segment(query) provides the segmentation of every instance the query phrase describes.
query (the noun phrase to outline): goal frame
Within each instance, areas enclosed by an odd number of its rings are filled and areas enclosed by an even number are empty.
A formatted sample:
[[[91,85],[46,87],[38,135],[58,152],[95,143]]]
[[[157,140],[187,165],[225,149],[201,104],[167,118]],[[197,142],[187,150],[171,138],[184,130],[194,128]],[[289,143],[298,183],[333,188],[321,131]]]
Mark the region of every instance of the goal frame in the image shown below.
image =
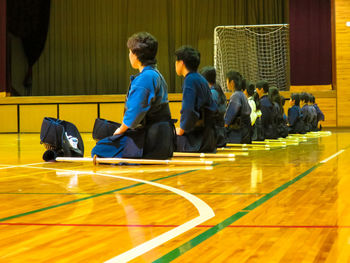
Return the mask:
[[[214,28],[214,65],[215,69],[218,69],[218,40],[217,33],[218,29],[233,28],[248,28],[267,27],[284,27],[288,29],[287,38],[287,50],[286,81],[286,88],[285,90],[289,91],[290,89],[290,53],[289,32],[289,24],[261,24],[259,25],[230,25],[218,26]],[[226,82],[222,83],[220,82],[223,82],[219,80],[222,87],[225,91],[229,91],[228,90],[226,86]]]

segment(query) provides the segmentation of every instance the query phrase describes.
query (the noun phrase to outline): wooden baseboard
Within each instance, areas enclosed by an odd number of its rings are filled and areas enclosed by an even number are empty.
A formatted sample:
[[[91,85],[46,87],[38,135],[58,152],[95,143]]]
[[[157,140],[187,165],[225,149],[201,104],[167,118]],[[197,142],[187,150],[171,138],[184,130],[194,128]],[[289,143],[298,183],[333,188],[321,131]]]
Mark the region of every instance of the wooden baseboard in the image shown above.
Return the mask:
[[[290,86],[290,92],[306,92],[323,91],[329,91],[333,90],[333,89],[332,85],[314,85],[312,86]]]

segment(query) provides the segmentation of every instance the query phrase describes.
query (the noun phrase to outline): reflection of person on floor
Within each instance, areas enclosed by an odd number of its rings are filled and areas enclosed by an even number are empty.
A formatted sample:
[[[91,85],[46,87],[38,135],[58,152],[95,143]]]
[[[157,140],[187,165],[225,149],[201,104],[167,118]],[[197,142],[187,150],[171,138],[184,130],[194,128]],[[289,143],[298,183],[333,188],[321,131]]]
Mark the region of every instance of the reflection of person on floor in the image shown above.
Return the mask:
[[[256,163],[257,162],[252,162],[251,173],[251,191],[253,192],[257,191],[258,184],[262,183],[263,177],[262,170],[260,166],[259,169]]]
[[[125,105],[125,111],[122,124],[115,132],[113,136],[100,140],[92,150],[92,156],[96,155],[99,157],[116,157],[135,158],[166,159],[172,156],[174,148],[174,127],[171,118],[168,99],[167,85],[163,77],[156,67],[156,57],[158,46],[157,40],[151,35],[145,32],[141,32],[130,37],[127,43],[129,50],[129,58],[131,66],[139,71],[139,74],[131,77],[131,82]]]
[[[124,210],[125,222],[125,223],[127,227],[127,233],[129,236],[129,240],[125,240],[126,242],[130,242],[131,243],[131,247],[135,247],[149,240],[147,238],[145,232],[149,232],[143,227],[134,227],[143,225],[142,218],[139,214],[137,209],[135,209],[131,202],[127,199],[129,198],[124,198],[123,195],[117,193],[116,192],[115,197],[119,206]],[[146,254],[142,256],[145,260],[148,259],[148,255]]]

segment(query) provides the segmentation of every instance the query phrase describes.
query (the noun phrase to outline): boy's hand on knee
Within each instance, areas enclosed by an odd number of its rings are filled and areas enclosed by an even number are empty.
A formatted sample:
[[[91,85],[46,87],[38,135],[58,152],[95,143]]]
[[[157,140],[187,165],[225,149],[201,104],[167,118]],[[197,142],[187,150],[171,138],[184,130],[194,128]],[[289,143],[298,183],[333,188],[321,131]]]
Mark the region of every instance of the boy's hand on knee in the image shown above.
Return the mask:
[[[116,130],[113,135],[117,135],[122,134],[128,130],[128,128],[123,122],[122,125],[117,129]]]
[[[184,134],[184,130],[180,128],[176,128],[176,133],[178,136],[182,136]]]
[[[121,134],[120,128],[116,129],[116,130],[113,135],[117,135]]]

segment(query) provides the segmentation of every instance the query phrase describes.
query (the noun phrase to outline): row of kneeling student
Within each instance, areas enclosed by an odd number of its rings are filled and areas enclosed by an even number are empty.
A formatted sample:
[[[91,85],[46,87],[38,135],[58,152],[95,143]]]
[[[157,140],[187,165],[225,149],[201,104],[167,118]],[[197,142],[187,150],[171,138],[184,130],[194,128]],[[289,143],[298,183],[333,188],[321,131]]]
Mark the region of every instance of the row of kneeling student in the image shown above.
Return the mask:
[[[182,86],[183,94],[180,123],[180,127],[175,129],[169,107],[167,85],[162,75],[156,67],[156,58],[158,43],[154,36],[146,32],[142,32],[133,35],[128,40],[127,45],[129,49],[129,58],[131,66],[140,72],[136,75],[131,77],[131,81],[126,100],[123,121],[111,135],[98,141],[91,154],[100,157],[144,158],[155,159],[166,159],[172,156],[174,151],[189,152],[215,152],[217,143],[214,121],[219,108],[212,98],[211,91],[205,78],[197,72],[200,61],[200,53],[195,49],[189,46],[183,46],[175,52],[176,59],[175,68],[178,75],[185,78]],[[111,123],[105,122],[106,127]]]
[[[311,94],[303,92],[299,94],[293,93],[290,99],[290,107],[288,110],[288,117],[284,112],[285,98],[280,95],[278,88],[269,85],[267,81],[258,81],[255,85],[244,79],[240,73],[236,71],[229,71],[226,75],[226,83],[229,90],[233,92],[227,106],[223,96],[223,92],[217,91],[219,86],[215,80],[215,68],[211,67],[207,67],[201,72],[207,80],[212,91],[220,95],[212,96],[220,109],[226,108],[226,110],[217,115],[216,127],[218,140],[218,146],[222,146],[226,143],[249,143],[252,141],[262,141],[266,139],[270,139],[285,138],[289,134],[298,133],[302,134],[312,131],[318,131],[322,128],[319,122],[324,120],[324,115],[315,102],[315,97]],[[225,140],[222,139],[222,134],[224,134]]]
[[[174,122],[171,118],[168,100],[167,85],[163,77],[156,67],[157,40],[148,33],[143,32],[136,34],[129,38],[128,43],[130,63],[133,68],[139,70],[139,74],[131,77],[131,83],[127,96],[124,115],[122,124],[115,131],[112,136],[100,140],[92,151],[92,155],[96,155],[100,157],[119,157],[154,158],[165,159],[172,156],[173,151],[184,152],[215,152],[217,147],[221,147],[229,143],[249,143],[253,140],[275,139],[281,137],[285,137],[290,133],[303,133],[313,130],[317,130],[317,122],[325,117],[318,118],[316,122],[307,112],[311,111],[311,106],[305,94],[301,94],[301,99],[305,105],[295,118],[293,113],[298,105],[296,93],[292,95],[288,118],[284,113],[283,105],[285,101],[276,87],[270,87],[267,81],[259,81],[255,85],[244,79],[240,73],[235,71],[229,71],[226,75],[227,88],[233,92],[228,103],[221,87],[217,84],[215,68],[208,66],[197,72],[200,62],[200,53],[191,46],[183,46],[175,52],[176,61],[175,66],[177,75],[184,77],[182,89],[183,95],[179,128],[174,129]],[[296,126],[303,126],[295,131],[296,120],[301,123]]]
[[[90,155],[101,157],[141,158],[156,159],[166,159],[172,156],[174,151],[183,152],[215,152],[218,146],[224,146],[227,142],[238,143],[249,143],[253,140],[263,140],[267,138],[275,138],[288,136],[288,132],[302,132],[311,130],[310,118],[304,113],[304,108],[298,112],[297,117],[292,117],[298,102],[294,95],[291,100],[294,104],[287,119],[283,112],[283,100],[276,87],[270,87],[266,81],[258,81],[255,85],[245,80],[239,72],[229,71],[226,76],[227,86],[233,93],[227,105],[225,95],[220,87],[216,82],[216,73],[214,67],[206,67],[201,70],[202,75],[197,72],[200,62],[200,53],[191,46],[183,46],[175,52],[176,61],[175,66],[177,75],[184,77],[182,89],[183,95],[179,127],[175,129],[169,106],[167,84],[164,78],[157,68],[156,63],[156,56],[158,48],[158,43],[154,36],[146,32],[139,32],[130,37],[127,42],[130,65],[140,72],[132,77],[126,98],[123,121],[119,124],[104,120],[100,120],[94,128],[93,135],[98,140]],[[295,118],[304,122],[305,130],[295,131]],[[305,104],[310,101],[300,96]]]

